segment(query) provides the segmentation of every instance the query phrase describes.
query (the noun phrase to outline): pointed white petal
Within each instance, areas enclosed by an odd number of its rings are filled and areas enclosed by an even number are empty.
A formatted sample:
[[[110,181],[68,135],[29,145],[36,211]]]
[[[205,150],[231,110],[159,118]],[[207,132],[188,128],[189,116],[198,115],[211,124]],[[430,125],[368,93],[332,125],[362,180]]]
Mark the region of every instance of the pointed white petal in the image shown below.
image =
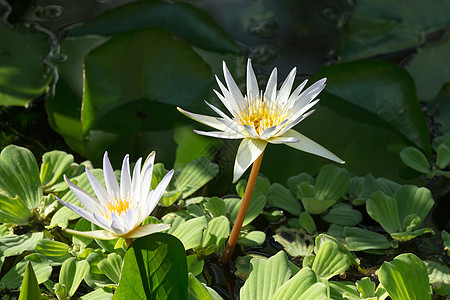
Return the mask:
[[[120,196],[119,195],[119,188],[116,177],[115,176],[114,171],[108,158],[108,155],[106,151],[103,158],[103,167],[105,182],[106,188],[110,197],[112,198]]]
[[[145,236],[153,233],[162,231],[166,230],[170,228],[170,224],[148,224],[138,227],[129,233],[123,236],[125,238],[137,238]]]
[[[225,62],[223,62],[223,69],[225,80],[227,84],[229,92],[231,93],[237,104],[242,111],[244,109],[245,103],[244,98],[242,94],[234,80],[231,75],[227,67]]]
[[[236,117],[236,111],[240,111],[235,107],[233,107],[230,103],[230,101],[219,93],[218,91],[214,90],[213,90],[214,92],[224,105],[233,117]]]
[[[190,118],[201,123],[214,128],[221,131],[227,131],[228,127],[222,123],[219,119],[219,118],[208,116],[192,113],[184,110],[178,107],[177,108],[178,110],[185,115]]]
[[[90,222],[95,224],[103,228],[105,228],[105,225],[99,222],[94,218],[93,214],[77,206],[67,202],[63,201],[57,197],[56,196],[57,201],[71,210]]]
[[[266,140],[270,138],[275,132],[276,134],[276,132],[278,128],[278,126],[272,126],[272,127],[265,129],[261,134],[261,138]]]
[[[94,219],[100,224],[102,224],[101,227],[107,230],[112,231],[114,232],[111,227],[111,221],[103,216],[104,215],[94,213],[93,216]],[[108,214],[111,215],[112,215],[112,213]]]
[[[133,174],[131,184],[131,196],[133,199],[137,199],[139,196],[140,187],[141,179],[140,174],[141,176],[141,164],[142,158],[139,158],[135,165],[133,170]]]
[[[209,103],[205,100],[205,103],[214,111],[220,116],[223,118],[229,120],[227,121],[232,121],[232,119],[219,109],[213,105]]]
[[[260,138],[254,127],[247,125],[243,125],[245,130],[248,134],[251,137],[255,139],[259,139]]]
[[[273,137],[268,140],[269,143],[278,144],[290,143],[294,143],[299,141],[299,139],[294,137],[286,137],[282,136],[280,137]]]
[[[152,175],[155,157],[155,152],[153,151],[146,159],[143,166],[141,173],[141,184],[140,188],[141,192],[140,197],[135,201],[141,201],[147,198],[148,194],[150,190],[151,186]]]
[[[112,220],[110,227],[115,234],[120,236],[121,235],[125,234],[126,232],[123,220],[117,215],[113,213],[111,214]]]
[[[288,102],[291,102],[298,97],[305,86],[307,84],[308,80],[309,79],[306,79],[294,90],[288,100]]]
[[[269,78],[264,95],[264,101],[275,101],[276,99],[277,79],[277,68],[274,68]]]
[[[284,134],[283,137],[292,137],[300,139],[295,143],[285,143],[289,146],[297,149],[303,151],[323,157],[334,161],[340,163],[346,163],[344,161],[328,150],[322,146],[310,139],[296,131],[291,129]]]
[[[126,199],[126,198],[131,196],[131,178],[129,164],[129,155],[127,154],[124,158],[122,166],[121,174],[120,189],[120,194],[122,199]]]
[[[247,97],[251,99],[257,99],[259,95],[259,88],[255,74],[252,68],[251,60],[250,58],[248,59],[247,68],[246,84],[247,88]]]
[[[242,135],[235,132],[224,132],[218,131],[208,132],[196,130],[194,130],[195,133],[206,136],[218,138],[231,139],[240,139],[246,137]]]
[[[223,95],[224,99],[224,100],[221,99],[226,107],[230,106],[231,107],[233,111],[238,112],[241,110],[239,105],[236,100],[231,93],[220,80],[217,76],[215,76],[216,80]]]
[[[145,202],[142,208],[141,215],[140,214],[139,224],[141,224],[150,214],[153,210],[155,208],[167,187],[171,180],[174,173],[174,170],[170,170],[164,177],[160,182],[156,188],[156,189],[152,191],[148,198],[144,200]]]
[[[102,240],[110,240],[120,238],[111,232],[106,230],[84,231],[78,231],[67,228],[63,230],[70,234],[80,236],[97,239]]]
[[[299,95],[301,102],[306,102],[306,104],[305,105],[313,100],[325,87],[326,78],[324,78],[316,82]]]
[[[107,192],[105,188],[89,170],[88,168],[85,168],[85,171],[87,175],[89,182],[98,198],[101,202],[104,202],[108,200],[108,196]]]
[[[91,195],[74,184],[68,179],[66,175],[64,175],[64,178],[69,187],[75,195],[87,210],[92,212],[93,213],[99,213],[101,209],[101,207],[98,199],[95,198]]]
[[[237,152],[234,169],[233,182],[236,182],[253,162],[259,157],[264,150],[267,144],[267,142],[263,140],[255,139],[245,138],[240,144]]]
[[[132,230],[134,228],[140,225],[139,220],[139,205],[137,205],[134,210],[128,210],[128,211],[125,216],[124,215],[123,221],[125,228],[126,232],[128,232]]]
[[[277,102],[281,104],[282,104],[286,103],[289,97],[295,77],[296,73],[296,68],[293,68],[282,85],[277,96]]]

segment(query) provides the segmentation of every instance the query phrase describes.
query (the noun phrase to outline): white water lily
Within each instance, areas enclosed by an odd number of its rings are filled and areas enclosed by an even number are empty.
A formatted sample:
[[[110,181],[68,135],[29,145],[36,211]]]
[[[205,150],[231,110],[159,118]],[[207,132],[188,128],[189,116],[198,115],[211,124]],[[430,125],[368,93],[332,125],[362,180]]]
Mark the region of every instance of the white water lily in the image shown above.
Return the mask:
[[[64,178],[70,188],[86,209],[81,208],[70,203],[57,199],[62,204],[89,221],[105,229],[85,232],[66,229],[67,232],[78,235],[86,236],[98,239],[115,239],[120,237],[129,239],[141,237],[149,234],[169,229],[171,225],[163,224],[150,224],[139,226],[151,213],[159,201],[170,181],[174,171],[172,170],[163,178],[155,190],[151,190],[151,182],[155,155],[153,151],[145,161],[141,171],[141,157],[136,163],[133,172],[133,176],[130,175],[129,158],[128,154],[124,157],[122,166],[120,182],[120,188],[117,181],[106,151],[103,158],[103,169],[106,188],[96,179],[90,171],[86,168],[86,173],[90,183],[97,197],[97,199],[73,183],[65,175]]]
[[[235,162],[233,181],[236,182],[250,165],[260,156],[268,143],[279,144],[285,144],[299,150],[321,156],[340,163],[344,163],[344,161],[320,145],[296,131],[292,128],[311,114],[315,110],[309,110],[320,100],[315,98],[325,87],[325,78],[318,81],[302,92],[308,80],[302,83],[291,93],[297,69],[293,68],[282,85],[279,91],[277,91],[277,68],[273,70],[269,78],[265,92],[260,91],[258,85],[256,77],[249,58],[247,66],[247,76],[246,80],[247,90],[247,95],[243,96],[224,62],[223,69],[225,80],[227,87],[215,76],[222,94],[213,90],[231,115],[231,117],[209,103],[205,101],[208,106],[221,117],[214,117],[196,114],[178,108],[178,110],[187,116],[199,122],[219,130],[210,132],[194,130],[198,134],[213,137],[229,139],[243,139],[239,146]]]

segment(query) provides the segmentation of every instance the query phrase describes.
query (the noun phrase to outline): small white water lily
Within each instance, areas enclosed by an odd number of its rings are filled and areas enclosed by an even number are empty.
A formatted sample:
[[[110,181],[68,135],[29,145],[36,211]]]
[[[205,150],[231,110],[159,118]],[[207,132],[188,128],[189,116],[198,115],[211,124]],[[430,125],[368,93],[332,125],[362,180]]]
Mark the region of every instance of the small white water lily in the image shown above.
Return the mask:
[[[284,144],[303,151],[327,158],[340,163],[344,163],[344,161],[320,145],[296,131],[291,129],[311,114],[315,110],[310,110],[320,99],[314,100],[317,95],[324,89],[326,79],[321,79],[302,92],[308,80],[302,83],[291,93],[296,73],[296,68],[292,69],[277,93],[277,68],[273,70],[269,78],[265,92],[260,91],[258,85],[256,77],[249,58],[247,66],[247,76],[246,80],[247,90],[247,95],[243,96],[224,62],[223,69],[225,80],[227,87],[215,76],[222,94],[213,90],[231,115],[231,117],[209,103],[205,101],[208,106],[221,117],[214,117],[196,114],[184,110],[178,107],[178,110],[187,116],[199,122],[214,128],[220,131],[207,132],[195,130],[196,133],[207,136],[229,139],[243,139],[239,146],[235,162],[233,181],[236,182],[250,165],[260,156],[268,143],[279,144]]]
[[[103,167],[106,189],[93,175],[86,167],[86,173],[90,183],[97,197],[96,198],[80,188],[69,180],[65,175],[64,178],[70,188],[86,209],[86,210],[67,202],[57,199],[62,204],[89,221],[105,229],[85,232],[66,229],[67,232],[78,235],[86,236],[98,239],[115,239],[120,237],[129,239],[141,237],[149,234],[169,229],[171,225],[163,224],[150,224],[139,226],[151,213],[159,201],[170,181],[174,172],[172,169],[161,181],[155,190],[151,190],[151,182],[155,155],[154,151],[149,155],[145,161],[141,171],[141,157],[136,163],[133,172],[133,176],[130,175],[129,158],[128,154],[124,157],[122,166],[120,182],[120,188],[119,186],[112,167],[106,151],[103,158]]]

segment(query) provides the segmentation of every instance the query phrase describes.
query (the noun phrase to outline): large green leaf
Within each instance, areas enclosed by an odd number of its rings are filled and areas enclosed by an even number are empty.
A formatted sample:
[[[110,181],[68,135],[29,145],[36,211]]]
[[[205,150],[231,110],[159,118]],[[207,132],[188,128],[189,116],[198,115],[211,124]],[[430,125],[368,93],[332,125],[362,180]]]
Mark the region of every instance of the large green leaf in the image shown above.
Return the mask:
[[[69,147],[81,154],[85,153],[82,140],[81,123],[81,111],[83,88],[83,60],[89,51],[105,41],[106,38],[95,36],[89,36],[87,37],[65,39],[61,44],[61,51],[68,56],[66,60],[58,62],[58,71],[59,77],[53,97],[49,97],[45,103],[50,127],[62,136]]]
[[[332,99],[326,98],[321,102],[347,118],[358,120],[364,123],[388,128],[401,134],[429,155],[431,154],[427,125],[416,94],[413,80],[406,71],[388,62],[367,60],[326,67],[322,68],[315,78],[327,77],[327,86],[324,92],[336,96]]]
[[[414,299],[432,299],[432,294],[428,276],[427,269],[423,261],[413,254],[409,253],[399,254],[392,262],[384,262],[380,268],[378,277],[381,283],[393,300]]]
[[[19,300],[33,300],[38,299],[42,296],[41,295],[38,282],[32,266],[30,262],[28,262],[27,265],[24,276],[22,284],[20,291]]]
[[[128,30],[150,27],[160,27],[168,30],[190,43],[196,46],[209,50],[224,52],[240,53],[240,49],[226,34],[224,30],[216,24],[209,15],[186,3],[168,3],[160,1],[137,1],[116,8],[106,12],[103,15],[85,23],[82,27],[74,29],[69,34],[74,35],[95,34],[106,35],[111,35]]]
[[[39,177],[39,172],[36,160],[32,153],[27,149],[13,145],[9,145],[3,149],[0,155],[0,192],[11,198],[19,197],[27,206],[31,210],[38,207],[43,194]]]
[[[450,68],[444,63],[447,59],[450,48],[450,37],[449,37],[439,43],[427,45],[424,47],[418,49],[418,53],[407,68],[410,73],[415,80],[419,99],[427,101],[431,100],[437,96],[443,85],[449,81],[450,75]],[[433,74],[433,76],[427,76],[427,74]]]
[[[45,93],[51,80],[52,76],[49,66],[44,63],[45,58],[49,54],[50,50],[49,36],[43,32],[27,30],[17,31],[7,26],[4,22],[0,22],[0,35],[5,42],[1,43],[0,48],[0,105],[13,106],[28,106],[31,100]]]
[[[131,245],[125,255],[123,269],[118,288],[114,295],[113,299],[181,299],[189,299],[188,292],[188,276],[185,252],[183,245],[178,239],[170,235],[161,233],[157,233],[135,240]]]
[[[271,300],[295,299],[310,300],[317,300],[315,299],[323,300],[328,299],[327,294],[327,288],[324,283],[319,282],[317,277],[315,273],[310,268],[306,267],[302,269],[294,276],[288,281],[286,282],[279,288],[277,290],[270,299]]]
[[[439,29],[449,28],[450,22],[447,12],[450,8],[449,2],[444,0],[436,0],[431,3],[424,1],[397,1],[393,2],[388,0],[362,0],[357,2],[351,19],[344,27],[341,32],[340,58],[345,61],[370,57],[382,54],[388,54],[415,47],[422,44],[425,40],[426,34]]]
[[[86,140],[85,153],[95,161],[100,159],[105,148],[111,149],[110,156],[112,161],[121,160],[124,152],[137,155],[152,149],[159,153],[159,159],[167,160],[175,149],[174,142],[167,139],[167,134],[171,134],[173,125],[188,121],[180,116],[175,106],[191,107],[211,91],[214,79],[207,64],[185,43],[163,29],[150,28],[119,33],[89,53],[85,59],[85,79],[82,112],[82,133]],[[132,122],[124,120],[136,120]]]
[[[245,300],[262,300],[269,299],[276,291],[280,287],[291,277],[292,272],[289,266],[289,261],[286,255],[282,250],[275,255],[268,259],[254,258],[250,261],[251,265],[250,275],[243,286],[240,291],[240,299]]]

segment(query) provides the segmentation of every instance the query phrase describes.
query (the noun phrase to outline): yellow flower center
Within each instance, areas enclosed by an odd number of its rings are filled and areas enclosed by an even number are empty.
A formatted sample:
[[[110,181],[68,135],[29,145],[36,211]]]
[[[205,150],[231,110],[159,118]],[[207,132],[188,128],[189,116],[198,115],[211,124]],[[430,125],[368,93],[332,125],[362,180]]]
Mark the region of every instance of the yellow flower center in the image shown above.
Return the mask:
[[[257,97],[257,99],[250,98],[246,103],[246,106],[244,110],[240,112],[239,116],[239,120],[242,125],[247,125],[253,127],[259,135],[266,129],[275,126],[279,124],[284,120],[287,115],[283,108],[279,106],[272,101],[265,101],[261,97]]]
[[[133,209],[135,208],[130,206],[132,202],[130,198],[120,199],[122,198],[115,198],[107,202],[105,202],[105,217],[109,219],[110,219],[109,214],[108,212],[113,213],[122,217],[122,215],[126,214],[129,209]]]

